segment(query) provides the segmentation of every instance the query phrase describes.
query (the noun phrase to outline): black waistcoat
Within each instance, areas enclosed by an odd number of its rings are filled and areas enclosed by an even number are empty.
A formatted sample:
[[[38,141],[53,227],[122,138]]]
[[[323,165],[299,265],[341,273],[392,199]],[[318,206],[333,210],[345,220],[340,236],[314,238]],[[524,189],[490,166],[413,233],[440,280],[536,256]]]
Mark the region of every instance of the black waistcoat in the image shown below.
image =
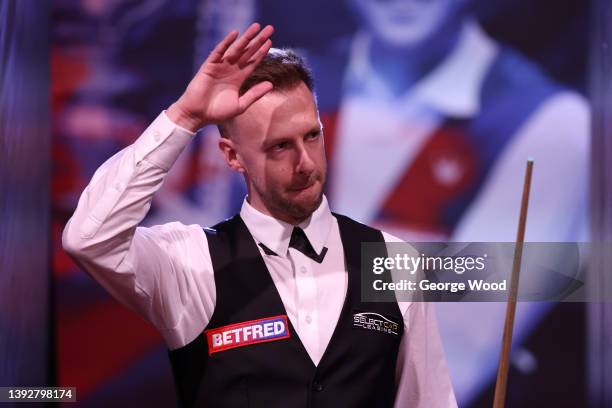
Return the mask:
[[[209,355],[206,336],[204,332],[186,346],[169,352],[180,405],[184,407],[334,407],[391,407],[394,401],[396,361],[403,328],[403,321],[397,302],[366,303],[360,300],[360,278],[361,242],[384,242],[381,232],[340,215],[334,214],[338,221],[348,274],[347,294],[334,332],[318,366],[314,364],[288,319],[289,338],[230,349]],[[207,329],[212,329],[237,323],[286,314],[282,301],[256,245],[246,226],[238,215],[206,230],[213,265],[216,288],[216,305]],[[355,314],[363,312],[373,313],[367,315],[398,323],[394,334],[357,326]]]

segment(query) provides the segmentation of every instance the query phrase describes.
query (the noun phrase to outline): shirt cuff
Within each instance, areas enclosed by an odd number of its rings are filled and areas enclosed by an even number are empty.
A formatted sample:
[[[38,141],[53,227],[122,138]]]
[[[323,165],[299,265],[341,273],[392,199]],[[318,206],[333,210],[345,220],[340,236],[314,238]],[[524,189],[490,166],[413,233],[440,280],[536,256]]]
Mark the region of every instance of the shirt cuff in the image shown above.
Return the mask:
[[[161,112],[157,117],[134,143],[137,163],[144,160],[165,170],[169,170],[176,161],[180,154],[191,141],[195,133],[188,130],[176,124],[168,118],[165,112]]]
[[[193,132],[179,125],[174,122],[167,116],[166,111],[167,110],[163,110],[161,114],[165,120],[171,124],[175,127],[182,131],[191,134],[193,137],[196,133],[197,132]]]

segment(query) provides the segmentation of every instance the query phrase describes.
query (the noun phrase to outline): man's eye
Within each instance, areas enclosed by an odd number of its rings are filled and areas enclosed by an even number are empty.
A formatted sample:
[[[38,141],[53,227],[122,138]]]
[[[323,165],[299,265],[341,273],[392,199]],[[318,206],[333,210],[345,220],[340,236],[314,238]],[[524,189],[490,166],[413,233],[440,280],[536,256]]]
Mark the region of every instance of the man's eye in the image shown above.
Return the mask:
[[[320,136],[321,132],[319,130],[318,132],[314,132],[307,135],[307,139],[311,140],[315,140],[316,139]]]
[[[285,149],[288,145],[288,143],[286,142],[282,142],[277,144],[272,147],[275,150],[281,150]]]

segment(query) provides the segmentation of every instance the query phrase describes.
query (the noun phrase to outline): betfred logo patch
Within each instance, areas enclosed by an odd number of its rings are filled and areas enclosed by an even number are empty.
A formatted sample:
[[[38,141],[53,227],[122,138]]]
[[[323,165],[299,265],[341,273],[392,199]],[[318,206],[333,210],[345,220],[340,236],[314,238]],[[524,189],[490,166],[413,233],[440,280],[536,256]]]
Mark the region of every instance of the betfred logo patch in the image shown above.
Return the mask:
[[[378,313],[361,311],[354,310],[352,324],[353,328],[362,329],[370,331],[374,331],[392,335],[395,336],[399,336],[402,334],[403,324],[396,320],[396,319],[384,316]]]
[[[205,331],[207,339],[209,355],[222,351],[234,348],[255,344],[285,339],[290,337],[287,317],[285,314],[271,317],[247,321],[207,330]]]

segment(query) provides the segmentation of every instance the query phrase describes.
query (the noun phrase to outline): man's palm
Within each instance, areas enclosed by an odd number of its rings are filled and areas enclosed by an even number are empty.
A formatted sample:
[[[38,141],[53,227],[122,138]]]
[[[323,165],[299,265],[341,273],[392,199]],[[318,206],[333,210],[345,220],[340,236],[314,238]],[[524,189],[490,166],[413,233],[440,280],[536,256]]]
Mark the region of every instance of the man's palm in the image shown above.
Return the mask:
[[[255,23],[248,28],[239,39],[236,31],[230,32],[214,49],[200,68],[177,103],[176,108],[189,117],[200,127],[205,124],[218,123],[224,121],[242,113],[254,102],[272,89],[272,84],[268,82],[263,82],[254,86],[243,95],[239,96],[239,89],[246,78],[252,73],[256,66],[267,53],[271,46],[271,42],[269,38],[273,31],[273,27],[267,26],[261,31],[259,25]]]

